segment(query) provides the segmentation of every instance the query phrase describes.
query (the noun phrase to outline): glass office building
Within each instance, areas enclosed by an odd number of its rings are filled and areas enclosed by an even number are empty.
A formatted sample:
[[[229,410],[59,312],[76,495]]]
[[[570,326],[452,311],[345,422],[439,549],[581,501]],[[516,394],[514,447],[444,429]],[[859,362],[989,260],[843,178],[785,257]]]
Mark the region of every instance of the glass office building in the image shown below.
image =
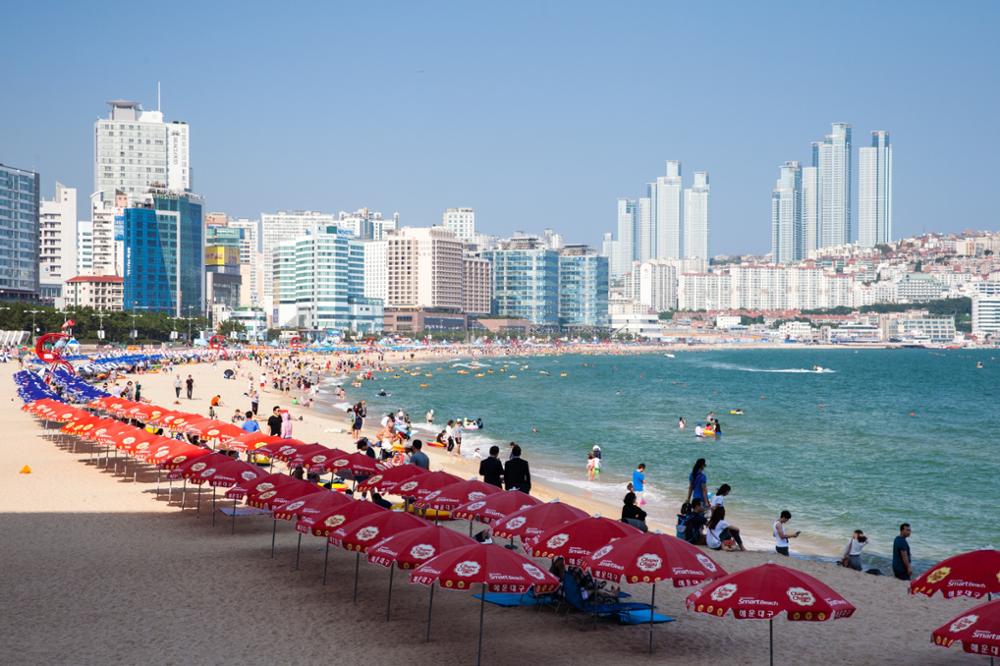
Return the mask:
[[[525,319],[538,326],[559,326],[559,255],[535,237],[519,237],[501,242],[498,248],[482,253],[492,264],[492,314],[503,317]]]
[[[39,229],[40,179],[37,173],[10,167],[0,164],[0,300],[32,300],[38,298],[39,284]]]
[[[562,249],[559,256],[559,321],[561,326],[567,328],[592,327],[605,327],[609,325],[608,303],[609,273],[608,258],[599,255],[592,249],[584,245],[570,245]]]

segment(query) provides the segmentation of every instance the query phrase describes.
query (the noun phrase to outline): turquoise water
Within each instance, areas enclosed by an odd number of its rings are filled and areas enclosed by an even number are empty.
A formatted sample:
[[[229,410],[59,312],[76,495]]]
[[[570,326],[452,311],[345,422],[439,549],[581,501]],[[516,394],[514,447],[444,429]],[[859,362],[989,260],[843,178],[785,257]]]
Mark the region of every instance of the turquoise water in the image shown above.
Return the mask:
[[[785,507],[793,512],[795,529],[839,542],[859,527],[871,537],[870,553],[887,554],[900,522],[911,522],[915,534],[910,540],[915,559],[927,562],[961,551],[1000,543],[1000,353],[993,351],[880,350],[787,350],[678,351],[674,359],[656,355],[483,359],[495,373],[476,378],[485,368],[458,375],[455,361],[424,363],[419,377],[386,375],[350,395],[368,400],[370,415],[403,406],[417,423],[432,406],[438,423],[455,416],[482,417],[486,430],[465,435],[465,452],[513,440],[521,443],[536,475],[620,501],[624,484],[636,463],[645,462],[651,491],[649,512],[667,522],[678,508],[664,498],[683,494],[694,459],[706,457],[710,489],[724,482],[734,486],[727,506],[741,514],[770,519]],[[721,441],[696,440],[693,429],[712,410],[722,421]],[[604,471],[600,484],[586,482],[586,454],[596,442],[603,449]],[[679,432],[677,418],[683,414],[689,427]],[[768,532],[752,535],[759,544],[769,540]],[[388,399],[375,396],[378,387],[393,393]],[[742,416],[728,415],[736,407],[746,411]],[[830,371],[811,373],[814,364]]]

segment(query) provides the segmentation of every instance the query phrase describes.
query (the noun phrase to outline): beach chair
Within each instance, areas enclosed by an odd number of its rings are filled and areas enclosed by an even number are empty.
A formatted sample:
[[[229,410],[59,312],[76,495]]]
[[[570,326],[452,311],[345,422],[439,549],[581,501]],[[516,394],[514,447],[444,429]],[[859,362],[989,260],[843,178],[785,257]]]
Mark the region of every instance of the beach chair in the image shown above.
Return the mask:
[[[649,624],[650,620],[649,615],[649,610],[635,609],[637,610],[623,610],[618,613],[619,623],[629,625],[638,625]],[[673,622],[674,618],[654,612],[653,617],[653,624]]]
[[[530,591],[522,594],[514,593],[505,593],[487,592],[484,599],[480,593],[472,596],[477,599],[482,599],[487,603],[493,604],[502,607],[536,607],[550,605],[555,602],[555,598],[552,594],[536,595]]]
[[[594,615],[595,617],[609,617],[616,616],[623,612],[651,609],[649,604],[638,602],[624,602],[598,603],[591,600],[585,600],[580,587],[575,578],[568,572],[564,575],[562,588],[563,592],[563,599],[567,605],[578,611]]]

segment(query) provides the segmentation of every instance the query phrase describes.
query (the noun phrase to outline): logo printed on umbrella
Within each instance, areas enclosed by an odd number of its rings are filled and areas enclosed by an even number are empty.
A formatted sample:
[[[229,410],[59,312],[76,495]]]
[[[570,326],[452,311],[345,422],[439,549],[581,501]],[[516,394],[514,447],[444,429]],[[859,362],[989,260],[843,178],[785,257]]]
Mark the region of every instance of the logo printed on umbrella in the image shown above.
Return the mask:
[[[130,436],[125,438],[122,441],[123,444],[128,445],[133,443],[137,439],[134,437]]]
[[[179,464],[184,462],[187,458],[188,457],[184,455],[180,455],[172,459],[172,463],[175,464]]]
[[[607,555],[613,550],[613,546],[609,544],[602,547],[592,554],[592,558],[595,560],[599,560]]]
[[[297,501],[289,504],[285,506],[284,511],[287,512],[291,512],[297,510],[305,504],[305,501]]]
[[[465,508],[469,511],[477,511],[487,504],[483,501],[478,501],[470,504]]]
[[[205,470],[199,475],[203,478],[207,478],[216,472],[215,468],[209,468]]]
[[[439,496],[440,496],[441,492],[440,490],[429,493],[425,498],[425,501],[431,501],[435,499]]]
[[[203,462],[196,462],[191,467],[192,471],[197,473],[203,470],[208,465]]]
[[[974,614],[970,614],[957,619],[949,627],[950,631],[955,633],[963,631],[974,625],[979,620],[978,615]]]
[[[286,455],[291,454],[295,452],[295,448],[291,446],[286,445],[281,447],[278,451],[278,455]]]
[[[329,517],[324,521],[324,525],[328,527],[337,527],[345,522],[345,516],[342,514],[337,514]]]
[[[518,529],[526,523],[527,519],[522,516],[518,516],[508,521],[505,526],[508,529],[513,530]]]
[[[476,501],[484,499],[487,495],[485,493],[478,491],[470,492],[467,497],[467,501]]]
[[[311,457],[310,461],[317,464],[325,462],[327,460],[327,456],[321,454]]]
[[[545,574],[539,568],[534,565],[530,563],[525,563],[521,566],[527,574],[533,578],[537,580],[545,580]]]
[[[378,484],[384,476],[380,474],[376,474],[368,479],[366,485],[372,486]]]
[[[143,451],[147,449],[151,443],[147,442],[142,442],[136,446],[136,451]]]
[[[951,569],[948,567],[940,567],[927,575],[927,582],[931,584],[935,584],[945,579],[951,573]]]
[[[248,481],[256,477],[255,473],[249,470],[242,472],[240,476],[243,480]]]
[[[568,535],[564,533],[560,533],[549,538],[546,544],[548,547],[553,549],[562,547],[567,543],[569,539]]]
[[[647,553],[637,557],[636,565],[639,569],[645,572],[652,572],[661,568],[662,564],[662,560],[658,555],[651,553]]]
[[[343,467],[348,465],[348,461],[345,459],[339,459],[335,461],[334,460],[333,466],[336,467]]]
[[[436,552],[435,546],[428,544],[419,544],[412,547],[409,554],[414,558],[420,560],[425,560],[434,556]]]
[[[790,587],[786,592],[788,599],[801,606],[810,606],[815,604],[816,600],[813,594],[809,591],[800,587]]]
[[[254,488],[258,491],[263,492],[275,488],[273,484],[269,482],[263,482],[259,484]]]
[[[259,495],[257,499],[261,501],[269,499],[277,494],[277,491],[273,490],[269,490]]]
[[[737,592],[737,585],[734,583],[729,583],[720,586],[713,590],[710,597],[713,601],[720,602],[732,597]]]
[[[358,530],[355,536],[357,540],[365,542],[374,539],[379,533],[379,528],[374,526],[368,526]]]
[[[407,492],[411,491],[417,487],[418,482],[414,481],[409,481],[401,486],[400,489],[402,491]]]
[[[717,571],[717,566],[710,558],[705,555],[701,553],[697,553],[696,558],[702,565],[705,569],[713,573]]]
[[[472,561],[464,561],[455,566],[455,571],[456,575],[464,577],[470,577],[476,574],[481,570],[481,566],[478,562]]]

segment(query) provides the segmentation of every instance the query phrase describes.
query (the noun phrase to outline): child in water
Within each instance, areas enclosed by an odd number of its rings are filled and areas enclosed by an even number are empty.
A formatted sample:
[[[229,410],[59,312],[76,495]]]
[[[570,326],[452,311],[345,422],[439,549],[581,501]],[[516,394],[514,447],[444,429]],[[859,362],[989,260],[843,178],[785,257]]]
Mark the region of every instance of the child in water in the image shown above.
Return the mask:
[[[592,482],[596,480],[596,477],[598,473],[596,466],[596,460],[592,452],[589,452],[588,455],[587,468],[587,472],[588,480]]]

